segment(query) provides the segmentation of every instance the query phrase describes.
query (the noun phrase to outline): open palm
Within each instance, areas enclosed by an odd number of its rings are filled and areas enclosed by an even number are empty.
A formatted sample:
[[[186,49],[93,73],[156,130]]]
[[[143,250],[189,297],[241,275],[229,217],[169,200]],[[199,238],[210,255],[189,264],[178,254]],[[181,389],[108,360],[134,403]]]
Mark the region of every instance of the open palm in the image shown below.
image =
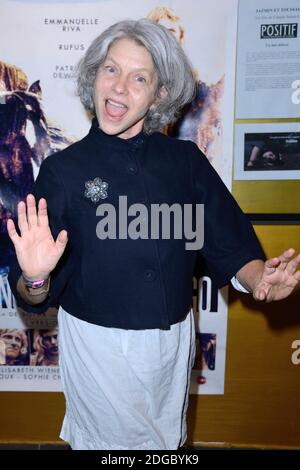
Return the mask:
[[[284,299],[294,290],[300,280],[300,272],[298,268],[300,264],[300,255],[295,256],[295,250],[291,248],[278,257],[269,259],[265,263],[264,270],[260,281],[253,293],[254,298],[258,300],[264,300],[268,302],[270,301]]]
[[[31,194],[29,194],[26,201],[27,205],[27,211],[25,202],[21,201],[18,205],[18,224],[20,231],[20,236],[17,232],[14,223],[10,218],[7,223],[7,228],[9,236],[15,247],[17,257],[20,267],[27,278],[32,279],[43,279],[47,277],[55,267],[63,253],[65,249],[68,239],[66,230],[62,230],[54,241],[49,225],[47,210],[47,204],[44,198],[40,199],[37,212],[35,197]]]

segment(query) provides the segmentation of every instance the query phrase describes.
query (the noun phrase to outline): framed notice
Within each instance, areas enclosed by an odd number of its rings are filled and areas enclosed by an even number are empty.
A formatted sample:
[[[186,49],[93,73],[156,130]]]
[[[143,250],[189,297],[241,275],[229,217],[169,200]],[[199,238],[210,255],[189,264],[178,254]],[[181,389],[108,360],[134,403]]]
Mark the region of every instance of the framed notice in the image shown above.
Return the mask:
[[[233,194],[244,211],[253,214],[293,214],[296,218],[300,213],[300,124],[296,122],[284,123],[280,122],[264,123],[255,123],[241,123],[235,125],[234,172],[234,177],[232,187]]]
[[[299,118],[300,111],[299,107],[300,69],[300,5],[299,0],[239,0],[236,83],[236,119],[278,118]]]
[[[246,213],[257,214],[277,214],[277,220],[282,219],[281,215],[293,214],[293,218],[300,217],[300,40],[300,0],[239,0],[238,20],[236,81],[234,152],[234,170],[232,188],[233,195]]]
[[[300,185],[300,123],[271,123],[265,124],[259,123],[251,124],[236,124],[235,129],[235,151],[234,178],[237,180],[299,180]]]

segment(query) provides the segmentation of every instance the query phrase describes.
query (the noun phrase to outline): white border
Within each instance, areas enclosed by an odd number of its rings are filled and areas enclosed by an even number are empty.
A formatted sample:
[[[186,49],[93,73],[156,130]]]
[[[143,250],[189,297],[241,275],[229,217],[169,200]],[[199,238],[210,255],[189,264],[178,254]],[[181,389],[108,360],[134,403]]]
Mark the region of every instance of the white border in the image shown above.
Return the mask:
[[[234,180],[296,180],[300,179],[300,170],[278,170],[272,171],[268,170],[266,171],[262,170],[256,171],[244,171],[244,135],[250,133],[260,133],[265,134],[272,133],[295,132],[300,132],[300,123],[296,123],[269,123],[235,124],[234,167]]]

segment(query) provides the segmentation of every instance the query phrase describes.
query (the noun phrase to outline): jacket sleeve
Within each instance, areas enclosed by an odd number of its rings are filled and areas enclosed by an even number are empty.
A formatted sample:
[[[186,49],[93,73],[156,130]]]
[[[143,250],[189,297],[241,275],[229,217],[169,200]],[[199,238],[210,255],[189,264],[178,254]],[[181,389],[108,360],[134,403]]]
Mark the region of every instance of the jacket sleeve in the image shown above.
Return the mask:
[[[59,173],[54,164],[54,159],[50,155],[42,164],[32,192],[36,199],[36,204],[43,196],[47,201],[49,224],[54,240],[62,229],[68,230],[68,220],[67,199],[65,193],[64,187],[61,181]],[[70,247],[68,242],[65,250],[57,265],[51,274],[51,280],[49,293],[45,301],[37,305],[30,305],[25,302],[18,293],[16,288],[18,280],[21,274],[21,270],[15,252],[12,258],[9,271],[8,280],[13,294],[16,300],[17,305],[27,312],[36,313],[40,313],[44,312],[50,307],[58,307],[60,296],[67,284],[71,270],[71,264]],[[15,223],[17,227],[17,221]]]
[[[204,266],[205,273],[212,277],[219,288],[229,283],[232,277],[246,264],[252,260],[257,259],[265,260],[265,256],[251,224],[217,173],[204,155],[193,142],[189,142],[191,149],[192,165],[191,163],[193,185],[195,193],[196,202],[204,204],[204,243],[199,253]]]

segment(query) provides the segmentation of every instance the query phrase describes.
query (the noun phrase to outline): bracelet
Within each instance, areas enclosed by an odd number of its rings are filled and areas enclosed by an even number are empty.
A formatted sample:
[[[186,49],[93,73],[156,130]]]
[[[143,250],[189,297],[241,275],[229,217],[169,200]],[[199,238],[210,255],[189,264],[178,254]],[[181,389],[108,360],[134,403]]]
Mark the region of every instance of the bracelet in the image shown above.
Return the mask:
[[[26,287],[32,289],[38,289],[44,286],[48,283],[49,277],[49,276],[45,279],[36,280],[32,281],[30,280],[22,273],[23,280]]]

